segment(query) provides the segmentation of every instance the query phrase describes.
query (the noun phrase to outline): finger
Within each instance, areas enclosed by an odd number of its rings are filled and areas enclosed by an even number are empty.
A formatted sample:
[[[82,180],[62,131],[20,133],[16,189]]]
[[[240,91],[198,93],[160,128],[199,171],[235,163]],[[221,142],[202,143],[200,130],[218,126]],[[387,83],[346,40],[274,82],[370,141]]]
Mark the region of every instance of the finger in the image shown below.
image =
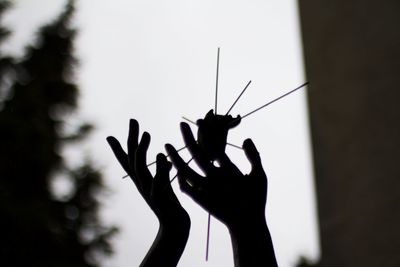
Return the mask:
[[[118,140],[111,136],[106,138],[121,165],[134,183],[140,193],[142,193],[142,186],[141,182],[137,178],[135,173],[129,162],[129,160],[128,156],[122,148]]]
[[[130,120],[129,128],[129,132],[127,144],[128,150],[128,154],[130,155],[134,155],[138,145],[139,123],[135,120],[133,119]]]
[[[200,182],[203,177],[199,175],[199,174],[189,167],[187,163],[183,160],[172,145],[166,143],[165,147],[168,153],[173,164],[178,172],[177,174],[180,187],[183,192],[193,197],[195,197],[197,194],[196,186],[200,186]]]
[[[169,144],[166,144],[165,147],[168,154],[173,164],[179,173],[180,173],[188,178],[191,177],[195,177],[200,178],[201,176],[196,172],[188,166],[188,165],[181,157],[173,146]]]
[[[163,190],[167,187],[171,188],[169,180],[169,173],[172,167],[172,165],[167,159],[165,155],[161,153],[159,153],[156,158],[156,174],[154,178],[154,183],[153,188],[154,186],[156,190]]]
[[[243,143],[243,150],[244,150],[247,157],[251,164],[252,168],[251,172],[254,173],[252,172],[260,173],[260,172],[264,173],[264,172],[261,161],[260,155],[251,139],[246,139]]]
[[[169,174],[172,167],[172,163],[168,161],[165,155],[159,152],[156,159],[156,174],[153,181],[152,192],[154,196],[162,199],[162,201],[168,201],[166,200],[172,201],[180,205],[180,203],[173,190],[169,178]]]
[[[115,137],[111,136],[110,136],[106,138],[106,139],[112,150],[117,159],[125,171],[125,173],[126,171],[129,175],[131,172],[129,165],[128,157],[127,155],[121,146],[119,142]]]
[[[168,161],[166,157],[163,153],[159,153],[156,158],[156,172],[158,172],[163,173],[167,171],[167,172],[172,168],[172,164]]]
[[[207,174],[208,174],[212,171],[214,167],[204,154],[200,149],[195,140],[192,132],[189,125],[186,123],[182,122],[180,126],[181,126],[181,130],[184,140],[185,143],[194,159],[201,169]]]
[[[134,155],[128,154],[130,163],[134,165],[135,172],[145,194],[150,193],[151,185],[153,179],[151,174],[147,166],[147,152],[150,142],[151,138],[149,133],[144,132]]]

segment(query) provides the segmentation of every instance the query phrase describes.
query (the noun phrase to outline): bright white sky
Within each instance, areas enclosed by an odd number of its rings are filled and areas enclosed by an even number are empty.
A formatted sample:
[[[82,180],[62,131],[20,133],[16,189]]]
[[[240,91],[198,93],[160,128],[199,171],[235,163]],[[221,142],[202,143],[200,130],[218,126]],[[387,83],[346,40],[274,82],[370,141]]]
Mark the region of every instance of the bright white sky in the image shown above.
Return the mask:
[[[219,114],[226,111],[249,80],[254,82],[231,113],[243,115],[305,82],[302,62],[301,45],[296,0],[204,0],[200,1],[186,0],[155,1],[135,0],[98,0],[93,1],[78,1],[76,24],[80,32],[76,46],[81,65],[77,74],[81,92],[79,118],[88,120],[96,124],[96,131],[85,144],[66,151],[72,164],[88,154],[104,172],[106,183],[111,189],[112,194],[104,198],[103,220],[119,225],[122,231],[114,240],[115,255],[103,263],[105,267],[119,267],[138,266],[155,237],[158,225],[154,216],[130,181],[120,179],[125,174],[113,156],[105,141],[106,136],[113,135],[125,143],[129,118],[137,118],[141,127],[151,133],[152,141],[148,157],[151,161],[167,141],[179,147],[183,144],[179,128],[182,115],[195,120],[203,116],[214,104],[215,74],[217,46],[221,47],[220,80],[218,107]],[[306,106],[305,89],[294,94],[247,118],[229,134],[229,141],[240,146],[245,138],[251,137],[260,151],[269,182],[268,202],[266,214],[280,267],[293,266],[301,254],[313,259],[319,255],[309,135]],[[207,214],[180,191],[175,182],[174,190],[192,219],[191,236],[179,266],[206,266],[210,267],[233,266],[231,247],[228,233],[223,225],[214,219],[211,228],[210,260],[205,262],[205,246]],[[36,28],[57,15],[65,0],[15,0],[14,9],[4,21],[16,31],[6,50],[19,54],[22,47],[31,40]],[[249,171],[249,166],[242,151],[228,147],[228,152],[243,171]]]

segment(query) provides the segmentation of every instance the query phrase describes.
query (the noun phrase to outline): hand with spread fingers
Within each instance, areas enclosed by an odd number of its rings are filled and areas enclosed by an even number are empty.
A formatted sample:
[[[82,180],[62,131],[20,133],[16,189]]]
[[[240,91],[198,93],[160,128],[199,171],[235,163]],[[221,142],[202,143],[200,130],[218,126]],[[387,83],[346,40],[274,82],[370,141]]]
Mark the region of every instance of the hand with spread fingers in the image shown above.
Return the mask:
[[[146,161],[147,152],[150,142],[150,133],[144,132],[140,141],[138,143],[139,129],[139,125],[136,120],[130,119],[129,134],[127,148],[127,153],[123,150],[118,140],[111,136],[106,138],[120,164],[130,177],[146,202],[158,218],[160,225],[157,236],[152,246],[142,262],[140,266],[152,267],[159,266],[176,266],[186,245],[190,228],[190,218],[179,202],[170,184],[169,175],[172,165],[167,161],[166,156],[161,153],[157,155],[156,164],[156,173],[154,178],[148,169]]]
[[[265,218],[265,209],[267,193],[267,178],[263,169],[258,151],[250,139],[244,140],[243,149],[252,166],[251,172],[245,176],[232,162],[225,153],[216,157],[219,167],[215,166],[207,154],[196,141],[188,124],[181,122],[181,130],[185,143],[195,161],[204,173],[205,177],[197,173],[186,164],[172,145],[166,144],[166,150],[178,172],[178,178],[181,190],[192,198],[197,203],[227,226],[231,236],[234,253],[235,267],[252,266],[277,266],[272,242]]]

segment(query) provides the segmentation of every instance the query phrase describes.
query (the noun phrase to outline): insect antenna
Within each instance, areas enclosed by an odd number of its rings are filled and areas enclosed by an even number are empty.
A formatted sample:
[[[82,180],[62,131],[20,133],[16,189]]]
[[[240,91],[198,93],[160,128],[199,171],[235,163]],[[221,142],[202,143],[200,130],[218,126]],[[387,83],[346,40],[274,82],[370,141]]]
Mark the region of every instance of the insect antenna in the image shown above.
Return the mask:
[[[218,94],[218,90],[219,74],[219,63],[220,53],[220,49],[218,46],[217,56],[217,60],[216,77],[216,82],[215,99],[215,115],[217,115],[217,110]]]
[[[182,120],[183,119],[189,122],[190,123],[191,123],[197,126],[197,123],[192,120],[191,120],[186,117],[182,116]]]
[[[211,215],[212,214],[208,213],[208,218],[207,229],[207,233],[206,250],[206,261],[208,261],[209,253],[209,247],[210,235],[211,219]]]
[[[186,144],[185,146],[178,149],[177,152],[179,152],[187,148]],[[146,166],[148,167],[156,163],[156,161],[154,161],[150,163]],[[166,155],[167,159],[169,156],[170,155]]]
[[[238,149],[244,150],[243,149],[243,148],[237,145],[230,143],[227,142],[227,145],[234,147]]]
[[[218,90],[219,72],[219,65],[220,53],[220,49],[218,46],[217,55],[217,60],[216,77],[216,81],[215,100],[215,113],[213,114],[217,115],[217,111],[218,95]],[[210,230],[211,216],[209,212],[208,215],[208,222],[207,231],[206,254],[206,261],[208,261],[209,249],[210,234]]]
[[[308,82],[305,83],[288,92],[263,105],[261,107],[257,108],[254,110],[235,120],[232,123],[236,122],[239,119],[243,120],[246,116],[247,117],[252,114],[262,109],[279,100],[285,97],[302,88],[307,85],[308,85]]]
[[[226,113],[225,116],[229,114],[229,113],[233,108],[243,94],[247,89],[251,82],[251,80],[250,80],[242,91],[236,99],[229,109]]]

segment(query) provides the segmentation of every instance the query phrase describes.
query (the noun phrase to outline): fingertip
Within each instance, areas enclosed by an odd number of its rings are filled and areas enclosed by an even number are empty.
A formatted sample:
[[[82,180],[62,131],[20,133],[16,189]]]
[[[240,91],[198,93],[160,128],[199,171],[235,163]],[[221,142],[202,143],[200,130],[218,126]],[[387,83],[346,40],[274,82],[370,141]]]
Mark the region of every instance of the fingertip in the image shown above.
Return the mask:
[[[148,132],[144,131],[146,132],[143,132],[142,137],[142,142],[150,143],[151,137],[151,136]]]
[[[174,147],[174,146],[168,143],[166,145],[165,143],[165,148],[167,153],[170,157],[170,158],[174,163],[174,161],[177,157],[178,155],[179,157],[178,153]]]
[[[156,160],[156,165],[157,171],[159,171],[164,168],[169,169],[168,165],[167,164],[168,162],[166,157],[163,153],[159,153],[158,155],[157,153]]]
[[[181,130],[185,130],[190,129],[190,126],[185,122],[181,122],[180,125]]]
[[[139,154],[142,157],[146,157],[146,153],[149,147],[150,143],[150,135],[146,132],[145,131],[142,135],[141,139],[139,143],[136,152],[138,157]]]
[[[143,137],[150,138],[150,134],[146,131],[144,131],[142,135]]]
[[[132,119],[130,119],[129,124],[129,132],[127,141],[128,151],[134,151],[136,148],[138,144],[139,126],[138,122],[136,120]]]
[[[243,148],[246,149],[254,150],[257,151],[253,142],[250,138],[246,138],[248,139],[244,140],[243,144]]]
[[[185,162],[184,161],[178,153],[176,149],[170,144],[166,144],[165,147],[167,152],[170,157],[170,161],[171,160],[173,165],[178,169],[183,167],[185,166]]]
[[[252,166],[252,172],[256,171],[257,172],[261,171],[262,172],[263,172],[263,168],[262,166],[261,159],[260,155],[253,142],[251,139],[246,139],[243,144],[243,148],[245,152],[246,156],[250,162]]]
[[[113,143],[115,139],[116,138],[112,136],[108,136],[107,138],[106,136],[106,141],[109,142],[107,143],[111,145],[112,141]]]
[[[167,161],[166,156],[162,153],[158,153],[156,157],[156,161],[158,161],[162,163],[165,163],[163,162]]]
[[[162,153],[159,153],[156,158],[157,163],[158,162],[160,162],[161,166],[164,166],[166,169],[170,170],[172,167],[172,163],[168,161],[166,156]]]
[[[138,124],[137,120],[131,118],[130,121],[130,128],[138,128],[139,124]]]
[[[180,126],[182,135],[186,144],[193,142],[192,138],[193,139],[194,139],[193,134],[190,127],[187,123],[183,122],[182,122]]]
[[[106,139],[107,142],[111,148],[113,148],[119,145],[119,141],[114,137],[112,136],[108,136]]]
[[[170,144],[168,143],[164,145],[165,149],[166,150],[168,154],[172,154],[170,153],[173,149],[173,146]]]
[[[254,160],[259,159],[259,153],[255,146],[253,142],[250,138],[247,138],[243,143],[243,148],[246,154],[249,159]]]
[[[196,143],[196,141],[194,139],[193,133],[190,127],[187,123],[183,122],[181,124],[181,131],[184,141],[186,144],[187,145]]]
[[[130,119],[129,126],[129,134],[133,136],[135,138],[137,138],[139,131],[139,126],[138,122],[134,119]]]

